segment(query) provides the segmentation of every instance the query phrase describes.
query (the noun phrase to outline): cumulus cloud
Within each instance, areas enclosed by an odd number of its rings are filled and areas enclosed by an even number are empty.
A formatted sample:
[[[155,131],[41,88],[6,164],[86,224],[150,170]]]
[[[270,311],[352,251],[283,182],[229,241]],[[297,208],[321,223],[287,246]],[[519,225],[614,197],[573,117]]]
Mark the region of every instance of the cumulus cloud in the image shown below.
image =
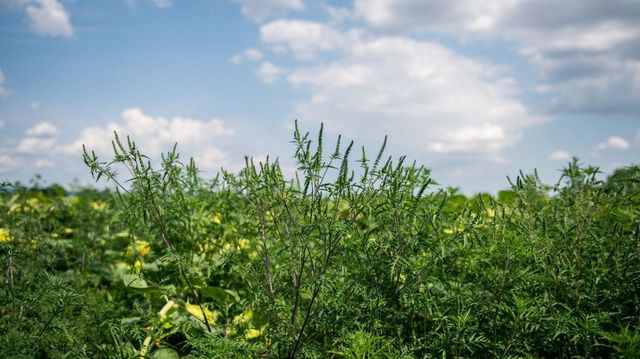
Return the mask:
[[[267,44],[276,45],[281,45],[285,49],[293,53],[296,58],[301,59],[312,59],[320,52],[333,50],[349,41],[349,37],[356,36],[356,33],[342,34],[329,26],[319,22],[304,20],[288,20],[281,19],[265,24],[260,29],[260,36],[262,41]]]
[[[622,138],[617,136],[610,136],[606,141],[599,143],[596,147],[596,149],[601,150],[613,149],[618,150],[626,150],[630,148],[630,146],[629,142]]]
[[[281,14],[293,10],[301,10],[305,7],[301,0],[233,0],[241,5],[241,10],[242,14],[255,20],[261,20],[275,14]]]
[[[22,139],[16,147],[16,151],[21,154],[53,154],[56,152],[57,138],[59,131],[57,127],[48,122],[41,122],[25,131],[27,136]]]
[[[265,60],[260,66],[257,72],[258,77],[265,83],[272,83],[279,77],[283,74],[283,70],[277,66]]]
[[[556,150],[548,156],[548,160],[553,161],[567,161],[571,159],[571,155],[568,153],[562,150]]]
[[[27,130],[27,135],[32,136],[58,136],[59,132],[58,128],[49,122],[42,122]]]
[[[463,126],[457,129],[453,129],[448,133],[444,133],[439,140],[428,144],[427,147],[430,151],[443,153],[479,151],[497,152],[507,145],[514,141],[508,137],[506,133],[505,127],[486,123],[481,125],[473,126]]]
[[[355,13],[364,19],[370,26],[383,30],[398,32],[418,30],[429,31],[487,31],[492,28],[505,12],[515,5],[516,1],[512,0],[477,1],[473,2],[457,0],[356,0],[354,4]]]
[[[37,33],[44,36],[58,37],[69,37],[73,35],[73,29],[70,20],[70,16],[62,4],[57,0],[36,0],[26,7],[26,11],[31,28]]]
[[[79,137],[71,143],[62,147],[62,151],[67,154],[76,155],[81,151],[82,145],[86,145],[87,149],[93,150],[102,155],[110,155],[112,150],[111,142],[114,130],[121,136],[131,135],[143,152],[152,155],[158,155],[171,149],[174,143],[178,142],[181,153],[187,156],[193,156],[201,167],[206,170],[212,170],[229,164],[228,155],[213,143],[233,136],[235,130],[225,125],[220,119],[213,119],[205,121],[182,117],[165,118],[148,115],[138,108],[128,108],[121,113],[122,121],[108,123],[104,126],[89,127],[82,130]]]
[[[553,100],[548,109],[553,112],[592,113],[640,113],[640,105],[637,100],[640,95],[640,39],[640,7],[635,1],[621,0],[565,0],[560,8],[555,0],[524,1],[504,0],[470,2],[461,0],[355,0],[354,12],[370,26],[378,31],[405,34],[419,32],[451,34],[463,39],[499,39],[515,43],[523,56],[531,61],[539,76],[539,89],[546,91]]]
[[[50,153],[54,152],[55,146],[57,141],[56,138],[46,137],[33,137],[29,136],[22,139],[19,143],[16,149],[18,153],[25,154],[43,154]]]
[[[239,64],[246,60],[252,61],[256,61],[260,60],[264,57],[263,56],[262,52],[254,48],[247,48],[249,49],[245,49],[242,53],[235,54],[230,58],[231,62],[235,64]]]
[[[214,118],[206,121],[177,116],[168,118],[146,114],[140,108],[129,108],[122,111],[121,119],[98,126],[93,126],[82,129],[75,139],[65,142],[60,135],[61,131],[50,122],[41,122],[26,130],[24,135],[13,148],[0,149],[0,171],[16,169],[17,164],[26,164],[25,168],[32,170],[66,165],[74,175],[83,174],[87,171],[76,172],[83,145],[89,150],[95,152],[105,159],[112,158],[112,142],[115,130],[123,140],[130,135],[142,152],[156,160],[160,158],[160,154],[171,150],[176,142],[184,164],[192,156],[202,171],[217,171],[223,166],[228,169],[235,170],[240,167],[240,163],[232,162],[228,154],[224,149],[234,135],[234,129],[226,125],[223,121]]]
[[[363,137],[362,128],[377,136],[387,132],[419,150],[441,153],[495,154],[519,140],[522,129],[545,119],[530,112],[517,98],[517,91],[511,78],[497,67],[464,57],[437,43],[395,36],[369,38],[353,36],[349,42],[339,46],[343,55],[328,65],[297,66],[287,78],[293,86],[310,88],[313,96],[298,105],[296,113],[301,118],[327,122],[336,132]],[[499,156],[485,156],[490,159]]]

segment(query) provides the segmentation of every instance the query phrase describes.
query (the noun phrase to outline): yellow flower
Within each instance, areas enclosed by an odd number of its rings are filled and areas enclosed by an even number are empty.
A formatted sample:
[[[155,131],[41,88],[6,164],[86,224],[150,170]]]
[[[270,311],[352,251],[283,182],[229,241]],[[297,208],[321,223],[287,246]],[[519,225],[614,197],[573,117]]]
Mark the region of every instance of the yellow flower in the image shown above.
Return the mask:
[[[151,250],[149,246],[149,243],[145,241],[139,241],[136,246],[135,249],[137,253],[141,256],[144,256],[150,252]]]
[[[197,304],[193,304],[187,303],[185,305],[186,310],[193,315],[199,319],[203,321],[204,321],[204,317],[200,308]],[[215,323],[220,313],[217,311],[213,311],[213,312],[206,308],[203,308],[208,322],[211,324]]]
[[[102,211],[106,209],[107,205],[105,202],[100,201],[96,202],[97,201],[92,201],[90,204],[92,208],[96,211]]]
[[[241,249],[245,249],[249,247],[250,246],[250,242],[246,239],[243,238],[238,241],[238,248]]]
[[[261,336],[262,335],[262,331],[254,328],[250,328],[252,329],[248,329],[245,333],[245,339],[253,339]]]
[[[248,310],[234,317],[233,322],[234,324],[238,324],[247,322],[253,318],[253,312],[250,310]]]
[[[227,254],[231,253],[234,249],[231,244],[227,243],[226,244],[225,243],[220,251],[223,254]]]
[[[491,219],[495,217],[495,210],[491,208],[487,209],[487,216],[490,220]]]
[[[12,240],[9,230],[8,230],[4,228],[0,228],[0,243],[4,243],[9,242]]]
[[[450,228],[445,228],[444,230],[443,228],[443,233],[448,234],[453,234],[455,232],[454,229]]]
[[[223,219],[222,215],[218,212],[214,214],[211,219],[213,223],[217,224],[221,224],[221,223]]]
[[[64,228],[63,233],[68,234],[73,234],[74,230],[74,229],[67,227],[68,228]]]
[[[140,260],[136,260],[134,264],[135,269],[139,272],[142,268],[142,262]]]
[[[256,259],[258,257],[259,253],[257,251],[253,251],[248,254],[248,255],[250,259]]]

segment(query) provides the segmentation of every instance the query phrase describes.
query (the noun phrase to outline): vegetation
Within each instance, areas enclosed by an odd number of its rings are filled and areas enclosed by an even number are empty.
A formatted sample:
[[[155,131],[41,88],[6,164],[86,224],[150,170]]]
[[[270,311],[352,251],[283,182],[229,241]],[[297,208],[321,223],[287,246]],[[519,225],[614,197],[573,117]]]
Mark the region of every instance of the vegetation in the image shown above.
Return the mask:
[[[69,194],[62,188],[5,184],[0,191],[0,261],[5,275],[0,297],[0,358],[235,358],[255,357],[412,358],[548,358],[640,358],[640,167],[632,166],[618,171],[605,181],[599,179],[599,169],[570,162],[555,186],[542,185],[536,174],[515,177],[509,190],[467,198],[454,190],[436,186],[428,169],[384,156],[384,144],[375,157],[339,141],[331,153],[326,152],[322,131],[313,139],[296,128],[293,141],[298,171],[293,181],[285,178],[277,160],[257,164],[248,158],[244,169],[236,174],[224,172],[213,180],[202,179],[193,161],[183,165],[174,147],[155,168],[130,139],[114,138],[114,159],[106,162],[87,150],[83,157],[96,181],[115,184],[115,191],[83,189]]]

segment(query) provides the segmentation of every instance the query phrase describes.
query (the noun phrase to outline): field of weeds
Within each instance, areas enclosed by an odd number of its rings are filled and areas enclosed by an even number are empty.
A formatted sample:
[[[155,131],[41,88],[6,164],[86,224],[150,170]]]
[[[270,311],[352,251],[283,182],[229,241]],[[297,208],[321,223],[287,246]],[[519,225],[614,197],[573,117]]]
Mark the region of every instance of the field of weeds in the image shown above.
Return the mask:
[[[249,159],[240,173],[224,173],[212,180],[201,178],[195,163],[180,158],[174,150],[164,155],[161,163],[153,167],[131,139],[115,138],[113,159],[98,158],[88,148],[83,157],[95,179],[115,189],[66,191],[62,188],[5,184],[0,193],[0,265],[4,274],[0,298],[0,357],[5,358],[326,358],[639,358],[640,350],[640,169],[630,165],[604,180],[597,169],[569,162],[557,184],[543,185],[535,174],[515,176],[498,195],[480,194],[470,198],[435,183],[428,169],[386,156],[383,148],[370,154],[346,142],[327,149],[321,132],[314,138],[295,129],[294,154],[298,167],[296,179],[284,178],[278,162],[256,163]]]

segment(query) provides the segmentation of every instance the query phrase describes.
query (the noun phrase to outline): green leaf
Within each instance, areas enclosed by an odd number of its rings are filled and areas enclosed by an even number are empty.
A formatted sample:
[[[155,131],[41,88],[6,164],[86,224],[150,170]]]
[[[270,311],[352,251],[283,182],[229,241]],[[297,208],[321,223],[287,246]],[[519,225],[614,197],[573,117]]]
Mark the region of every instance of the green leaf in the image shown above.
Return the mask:
[[[212,299],[219,304],[224,305],[238,301],[238,297],[237,293],[233,291],[227,290],[217,287],[207,287],[201,289],[202,294],[206,297]]]
[[[126,287],[134,288],[137,289],[141,289],[148,288],[148,286],[145,280],[134,274],[124,274],[123,277],[123,281]]]
[[[154,352],[151,358],[162,359],[179,359],[180,357],[178,353],[174,350],[170,348],[163,348]]]

